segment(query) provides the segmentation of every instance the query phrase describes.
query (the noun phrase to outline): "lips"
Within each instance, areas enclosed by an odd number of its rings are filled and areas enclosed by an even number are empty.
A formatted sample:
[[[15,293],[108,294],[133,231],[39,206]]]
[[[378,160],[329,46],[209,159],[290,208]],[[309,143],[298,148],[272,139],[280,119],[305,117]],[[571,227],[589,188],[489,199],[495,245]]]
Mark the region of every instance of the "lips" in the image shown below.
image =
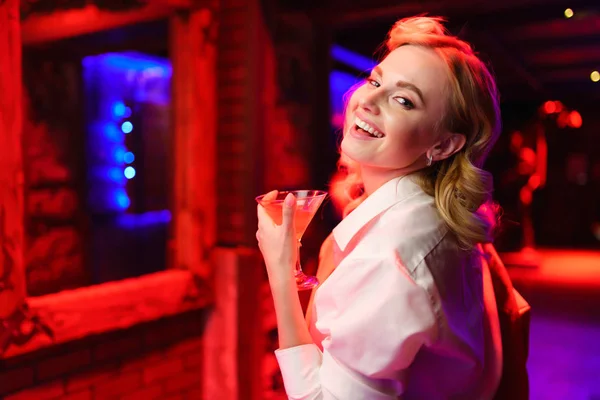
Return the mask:
[[[360,133],[361,131],[370,136],[374,138],[382,138],[385,136],[381,130],[372,122],[367,120],[366,118],[362,118],[358,116],[355,116],[354,123],[354,128]]]
[[[364,130],[359,128],[357,125],[353,124],[348,131],[348,135],[349,135],[356,139],[366,141],[374,140],[378,140],[381,139],[372,135],[368,132]]]

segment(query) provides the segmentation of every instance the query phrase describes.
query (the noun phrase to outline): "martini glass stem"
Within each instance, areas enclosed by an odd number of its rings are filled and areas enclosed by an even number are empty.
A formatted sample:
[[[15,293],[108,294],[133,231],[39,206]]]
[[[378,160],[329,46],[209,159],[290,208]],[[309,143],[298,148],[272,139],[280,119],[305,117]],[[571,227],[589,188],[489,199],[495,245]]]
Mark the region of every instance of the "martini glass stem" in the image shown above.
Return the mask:
[[[296,267],[295,276],[297,277],[303,275],[303,273],[300,260],[300,250],[302,246],[301,239],[298,239],[297,242],[297,254]]]
[[[303,273],[300,261],[300,252],[301,242],[299,238],[297,248],[298,248],[296,266],[295,276],[297,288],[299,291],[310,290],[317,286],[319,282],[317,278],[313,276],[308,276]]]

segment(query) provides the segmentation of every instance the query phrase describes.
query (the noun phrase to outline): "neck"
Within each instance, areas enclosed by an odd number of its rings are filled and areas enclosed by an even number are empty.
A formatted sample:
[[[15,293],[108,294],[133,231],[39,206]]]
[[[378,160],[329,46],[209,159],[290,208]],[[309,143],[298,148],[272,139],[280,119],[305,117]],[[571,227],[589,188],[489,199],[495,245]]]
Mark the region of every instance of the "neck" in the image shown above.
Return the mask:
[[[366,194],[370,195],[387,182],[395,178],[408,175],[412,171],[405,169],[397,169],[391,170],[361,165],[360,173]]]

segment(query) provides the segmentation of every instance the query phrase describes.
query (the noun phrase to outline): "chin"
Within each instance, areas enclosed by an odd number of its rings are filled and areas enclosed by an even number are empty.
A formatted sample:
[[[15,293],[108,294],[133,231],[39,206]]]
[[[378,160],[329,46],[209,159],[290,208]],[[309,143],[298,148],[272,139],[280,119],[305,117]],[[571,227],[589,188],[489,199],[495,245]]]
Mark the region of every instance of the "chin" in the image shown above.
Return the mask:
[[[350,159],[355,162],[359,164],[370,164],[374,161],[373,158],[376,157],[373,150],[369,145],[362,141],[354,139],[350,136],[345,136],[342,141],[340,147],[341,151]]]
[[[360,162],[360,157],[357,157],[359,152],[351,142],[352,142],[352,138],[347,137],[349,136],[344,136],[340,146],[341,152],[350,159],[355,162]]]

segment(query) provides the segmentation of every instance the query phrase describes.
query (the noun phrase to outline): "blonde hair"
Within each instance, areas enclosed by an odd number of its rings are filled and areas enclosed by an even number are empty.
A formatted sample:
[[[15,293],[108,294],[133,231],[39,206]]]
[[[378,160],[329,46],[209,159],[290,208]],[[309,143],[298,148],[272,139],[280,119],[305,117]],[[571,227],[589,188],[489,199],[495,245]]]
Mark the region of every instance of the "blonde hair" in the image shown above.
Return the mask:
[[[467,249],[473,248],[477,243],[491,242],[495,221],[495,207],[491,204],[492,178],[490,173],[482,169],[483,163],[500,134],[500,115],[498,93],[494,79],[486,66],[477,56],[469,44],[449,34],[442,24],[444,19],[420,16],[402,19],[396,22],[389,32],[385,45],[388,54],[396,48],[410,44],[432,49],[446,62],[450,84],[446,112],[435,129],[465,135],[466,142],[462,149],[455,154],[415,173],[418,182],[425,192],[434,197],[436,206],[442,218],[456,237],[461,247]],[[345,216],[364,200],[366,194],[355,189],[360,183],[360,172],[356,166],[353,172],[348,174],[346,181],[347,206],[344,211]]]

